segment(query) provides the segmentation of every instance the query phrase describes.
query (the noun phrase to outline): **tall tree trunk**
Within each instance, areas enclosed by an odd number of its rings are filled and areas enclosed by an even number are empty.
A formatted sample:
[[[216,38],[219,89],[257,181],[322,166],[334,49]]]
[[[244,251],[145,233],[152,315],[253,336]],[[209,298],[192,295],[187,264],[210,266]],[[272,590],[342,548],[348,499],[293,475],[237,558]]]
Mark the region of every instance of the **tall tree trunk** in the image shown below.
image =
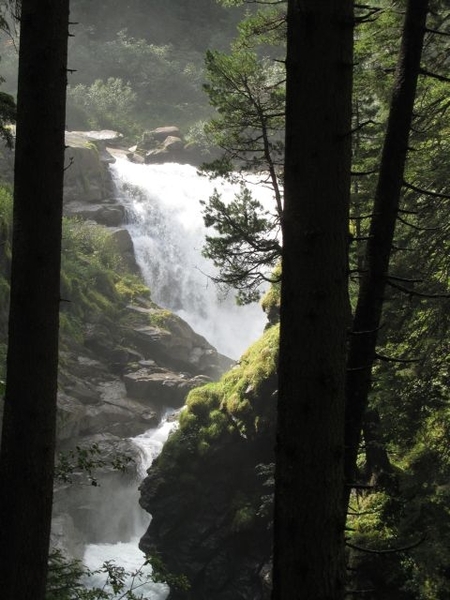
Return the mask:
[[[65,96],[66,91],[69,0],[22,0],[20,38],[14,195],[13,246],[6,390],[0,463],[0,587],[2,600],[42,600],[45,595],[53,484],[57,381],[62,201],[64,161]]]
[[[349,350],[347,389],[346,432],[346,449],[345,470],[347,484],[353,483],[356,476],[356,462],[365,412],[371,387],[371,371],[375,359],[378,330],[380,326],[384,295],[388,277],[389,264],[400,200],[418,77],[429,2],[425,0],[408,0],[389,116],[382,154],[378,182],[375,195],[374,206],[361,281],[361,285],[355,315]],[[347,504],[351,487],[347,487]]]
[[[353,2],[349,0],[288,0],[286,140],[284,195],[280,350],[274,530],[274,600],[338,600],[344,596],[344,548],[343,471],[346,345],[349,312],[347,271],[348,213],[350,188],[352,55],[353,37]]]

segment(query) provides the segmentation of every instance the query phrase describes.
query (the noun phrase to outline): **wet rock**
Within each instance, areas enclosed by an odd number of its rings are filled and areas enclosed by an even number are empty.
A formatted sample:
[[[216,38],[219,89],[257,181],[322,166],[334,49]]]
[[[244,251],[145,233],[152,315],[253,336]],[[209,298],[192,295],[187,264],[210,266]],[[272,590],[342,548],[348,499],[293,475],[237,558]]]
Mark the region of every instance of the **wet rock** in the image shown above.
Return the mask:
[[[110,227],[117,227],[124,222],[125,214],[125,209],[120,203],[96,204],[87,204],[76,202],[72,202],[65,208],[65,214],[68,216],[76,216],[81,218],[84,220],[91,220],[96,222],[96,223]]]
[[[192,378],[165,370],[156,372],[151,368],[141,368],[138,371],[124,375],[124,381],[127,393],[130,397],[145,400],[155,405],[177,407],[182,406],[189,391],[194,388],[204,383],[204,379]]]
[[[169,126],[165,126],[159,127],[150,131],[143,132],[141,145],[147,145],[154,144],[154,142],[163,142],[166,138],[170,136],[174,136],[180,138],[181,136],[180,129],[176,126],[173,125]]]
[[[101,161],[98,149],[94,146],[86,143],[84,145],[76,146],[68,146],[66,149],[66,167],[64,177],[64,196],[65,202],[82,199],[88,203],[96,203],[100,201],[108,195],[110,191],[110,180],[106,165]]]
[[[186,370],[194,374],[203,374],[214,379],[234,364],[232,360],[218,353],[216,349],[202,336],[196,333],[185,321],[173,314],[167,313],[163,324],[160,328],[152,325],[145,325],[134,328],[134,342],[139,351],[146,357],[152,358],[161,364],[165,364],[177,370]],[[151,318],[153,312],[151,308],[129,306],[128,310],[145,314]]]

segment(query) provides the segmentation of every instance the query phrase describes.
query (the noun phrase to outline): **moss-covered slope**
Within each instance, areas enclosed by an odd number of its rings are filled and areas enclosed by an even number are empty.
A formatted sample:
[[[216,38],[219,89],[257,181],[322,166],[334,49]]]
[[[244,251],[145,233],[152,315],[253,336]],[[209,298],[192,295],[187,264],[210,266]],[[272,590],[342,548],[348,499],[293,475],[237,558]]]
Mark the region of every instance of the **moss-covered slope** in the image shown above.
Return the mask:
[[[271,467],[273,463],[277,377],[278,326],[273,326],[243,356],[239,364],[223,376],[221,380],[191,391],[181,415],[178,430],[172,434],[141,487],[141,505],[154,516],[151,525],[141,541],[142,549],[151,554],[157,552],[171,573],[186,575],[191,585],[189,592],[179,592],[173,588],[170,598],[234,600],[265,597],[264,573],[271,554],[271,507],[270,503]]]

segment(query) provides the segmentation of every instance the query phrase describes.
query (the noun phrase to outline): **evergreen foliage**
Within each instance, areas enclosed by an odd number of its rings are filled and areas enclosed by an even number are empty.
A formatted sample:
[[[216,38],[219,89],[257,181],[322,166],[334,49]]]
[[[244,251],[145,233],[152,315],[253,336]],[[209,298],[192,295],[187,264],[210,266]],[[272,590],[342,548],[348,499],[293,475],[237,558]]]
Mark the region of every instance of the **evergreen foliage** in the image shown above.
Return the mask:
[[[281,251],[279,240],[279,220],[270,215],[246,187],[242,186],[240,191],[230,203],[226,204],[216,190],[208,202],[200,201],[205,206],[203,214],[205,225],[213,228],[218,235],[206,235],[203,255],[212,260],[221,274],[214,280],[220,285],[233,288],[238,291],[237,296],[238,302],[245,304],[259,299],[262,282],[273,281],[273,268],[279,259]]]
[[[224,177],[241,183],[241,190],[227,206],[216,191],[205,206],[204,215],[205,224],[217,231],[218,236],[207,235],[203,253],[214,261],[219,270],[218,280],[223,286],[238,289],[237,300],[244,303],[253,301],[259,297],[259,287],[262,281],[271,279],[268,274],[281,255],[279,227],[282,210],[282,193],[281,184],[284,147],[283,141],[285,92],[284,85],[284,67],[270,56],[271,44],[279,44],[284,21],[279,9],[269,7],[249,16],[240,24],[238,36],[228,54],[209,51],[205,57],[208,83],[204,86],[211,104],[216,110],[216,116],[206,124],[205,131],[214,146],[218,146],[222,151],[221,157],[201,167],[211,177]],[[259,203],[252,198],[248,183],[249,173],[255,173],[260,185],[269,187],[273,194],[273,209],[265,213]],[[247,221],[249,208],[251,208],[251,228]],[[238,216],[242,213],[247,222]]]

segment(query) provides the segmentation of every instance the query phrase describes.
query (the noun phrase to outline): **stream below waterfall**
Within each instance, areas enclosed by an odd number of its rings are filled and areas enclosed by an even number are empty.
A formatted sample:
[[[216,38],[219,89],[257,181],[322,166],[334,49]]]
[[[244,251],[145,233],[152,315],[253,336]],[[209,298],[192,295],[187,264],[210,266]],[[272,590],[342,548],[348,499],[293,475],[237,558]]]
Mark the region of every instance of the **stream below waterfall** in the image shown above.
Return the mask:
[[[145,581],[151,570],[148,566],[143,567],[145,557],[138,547],[139,541],[149,524],[151,517],[138,505],[138,480],[135,491],[135,501],[123,506],[123,512],[127,521],[126,538],[112,543],[93,543],[86,546],[83,559],[83,563],[92,571],[100,570],[106,561],[111,561],[124,568],[129,574],[140,570],[145,582],[141,584],[138,578],[133,582],[131,577],[127,582],[128,587],[138,586],[135,591],[136,595],[143,594],[147,600],[164,600],[167,596],[169,591],[167,585],[159,583]],[[137,466],[137,471],[139,482],[145,477],[148,468],[161,451],[163,445],[169,434],[177,424],[167,418],[175,411],[167,410],[158,428],[151,429],[131,440],[139,451],[141,461]],[[105,574],[101,573],[90,577],[85,581],[88,587],[102,587],[105,581]],[[109,514],[110,521],[116,521],[124,515]],[[98,502],[102,503],[102,490],[100,486]],[[108,489],[105,493],[109,493]]]

